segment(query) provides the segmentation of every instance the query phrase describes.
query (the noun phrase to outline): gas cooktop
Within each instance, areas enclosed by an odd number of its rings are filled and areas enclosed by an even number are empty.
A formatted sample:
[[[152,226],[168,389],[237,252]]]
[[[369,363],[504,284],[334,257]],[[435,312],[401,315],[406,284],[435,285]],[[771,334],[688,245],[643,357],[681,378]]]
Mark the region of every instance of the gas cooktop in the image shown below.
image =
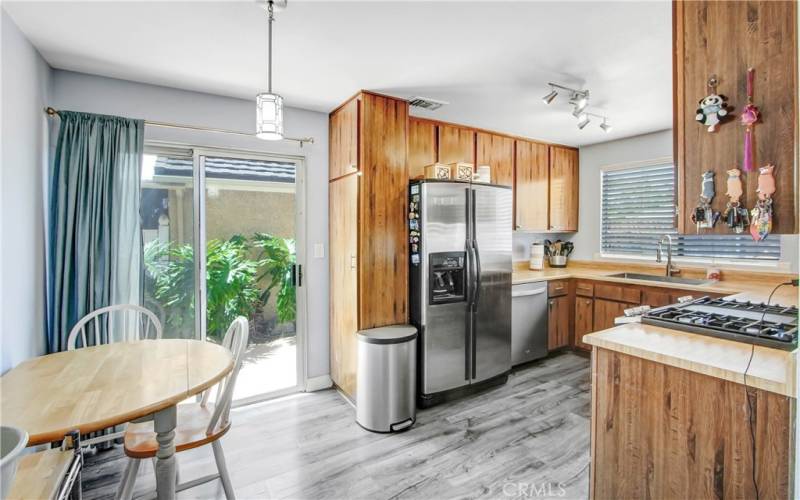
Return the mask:
[[[786,350],[795,350],[798,345],[798,308],[739,301],[703,297],[690,302],[666,306],[651,310],[642,316],[642,323],[665,327],[715,337]]]

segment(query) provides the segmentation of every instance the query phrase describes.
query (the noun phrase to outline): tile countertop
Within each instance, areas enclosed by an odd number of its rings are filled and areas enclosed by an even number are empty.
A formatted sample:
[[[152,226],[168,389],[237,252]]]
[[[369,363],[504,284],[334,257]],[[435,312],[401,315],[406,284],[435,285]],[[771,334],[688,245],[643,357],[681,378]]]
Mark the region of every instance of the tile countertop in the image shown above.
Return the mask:
[[[638,324],[627,324],[585,335],[583,341],[598,348],[603,348],[730,381],[743,383],[752,345],[653,326]],[[516,263],[513,278],[513,284],[571,278],[588,279],[656,287],[674,288],[728,294],[728,298],[765,302],[775,285],[798,277],[794,275],[740,271],[723,271],[721,281],[708,285],[688,285],[615,278],[609,278],[608,275],[623,272],[640,272],[655,274],[663,273],[663,266],[581,261],[574,261],[564,269],[548,268],[541,271],[527,270],[527,263]],[[798,398],[798,375],[797,364],[798,350],[786,351],[756,346],[747,376],[747,385],[794,398]],[[774,293],[772,303],[798,306],[798,287],[784,286]],[[682,277],[704,277],[704,270],[697,268],[685,268]]]

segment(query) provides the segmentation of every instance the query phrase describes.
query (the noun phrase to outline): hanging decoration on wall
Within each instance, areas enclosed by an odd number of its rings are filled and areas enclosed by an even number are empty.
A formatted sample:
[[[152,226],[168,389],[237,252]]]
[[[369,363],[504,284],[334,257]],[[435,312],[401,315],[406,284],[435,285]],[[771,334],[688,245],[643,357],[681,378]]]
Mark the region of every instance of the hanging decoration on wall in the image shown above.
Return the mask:
[[[771,231],[773,215],[773,204],[772,195],[776,189],[775,179],[773,175],[774,165],[769,164],[759,169],[758,186],[756,190],[758,197],[755,207],[751,210],[751,220],[750,231],[751,235],[755,241],[760,241],[765,239]]]
[[[745,126],[744,151],[743,171],[748,172],[753,171],[753,138],[754,126],[759,118],[759,110],[753,103],[753,94],[754,78],[755,68],[749,68],[747,75],[747,102],[740,116],[741,123]]]
[[[696,112],[696,121],[707,127],[708,132],[715,132],[718,128],[719,124],[728,116],[729,112],[726,96],[717,94],[718,78],[713,74],[708,80],[707,84],[710,94],[699,101],[699,106]]]
[[[737,234],[742,233],[749,224],[749,212],[746,208],[741,206],[740,199],[743,193],[741,177],[741,172],[738,168],[734,168],[727,171],[728,176],[727,181],[727,190],[726,194],[729,198],[726,209],[723,214],[723,218],[728,226]]]
[[[720,212],[712,210],[711,203],[715,195],[714,178],[714,172],[710,170],[705,172],[701,176],[701,188],[700,201],[693,211],[691,218],[696,227],[698,232],[702,229],[709,228],[713,228],[720,216]]]

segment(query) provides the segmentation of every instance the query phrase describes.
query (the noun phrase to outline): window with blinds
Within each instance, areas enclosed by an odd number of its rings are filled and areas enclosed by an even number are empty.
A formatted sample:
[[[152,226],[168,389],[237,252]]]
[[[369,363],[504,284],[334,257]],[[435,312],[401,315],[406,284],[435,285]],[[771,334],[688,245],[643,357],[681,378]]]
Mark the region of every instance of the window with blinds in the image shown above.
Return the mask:
[[[748,233],[725,235],[678,235],[675,223],[675,184],[674,167],[670,164],[664,164],[602,171],[601,252],[607,254],[620,254],[655,255],[660,235],[668,234],[673,236],[673,255],[701,259],[717,258],[721,259],[778,260],[780,256],[780,237],[774,236],[760,242],[754,242]]]

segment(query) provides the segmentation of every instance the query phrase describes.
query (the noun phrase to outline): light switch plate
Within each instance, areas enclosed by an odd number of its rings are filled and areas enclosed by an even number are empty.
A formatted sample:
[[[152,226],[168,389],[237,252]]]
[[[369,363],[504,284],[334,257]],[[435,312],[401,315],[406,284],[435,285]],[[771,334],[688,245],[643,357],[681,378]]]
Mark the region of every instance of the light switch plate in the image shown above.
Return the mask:
[[[320,243],[316,243],[315,245],[314,243],[314,258],[321,259],[325,257],[325,253],[324,244]]]

